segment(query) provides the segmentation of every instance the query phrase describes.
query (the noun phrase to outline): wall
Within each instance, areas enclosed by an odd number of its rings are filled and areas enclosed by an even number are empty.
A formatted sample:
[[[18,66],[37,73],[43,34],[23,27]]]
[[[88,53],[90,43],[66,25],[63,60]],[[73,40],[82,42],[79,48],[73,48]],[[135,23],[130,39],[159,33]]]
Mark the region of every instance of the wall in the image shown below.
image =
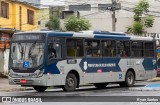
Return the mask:
[[[49,8],[40,8],[42,9],[38,10],[36,18],[37,17],[38,17],[38,21],[40,21],[40,24],[38,26],[39,31],[40,29],[44,29],[45,28],[45,24],[49,21]]]
[[[19,7],[21,6],[22,8],[22,12],[20,13],[22,13],[21,17],[22,16],[21,20],[22,18],[22,29],[21,27],[22,31],[29,31],[36,30],[37,27],[38,29],[38,17],[35,16],[37,16],[36,13],[37,15],[37,10],[31,7],[28,7],[28,6],[17,3],[16,3],[14,7],[13,6],[13,10],[15,10],[15,14],[16,14],[14,17],[15,20],[16,18],[16,25],[13,25],[13,27],[14,27],[19,30],[20,30],[20,20],[19,22],[20,19],[19,14],[20,16],[19,11]],[[34,24],[33,25],[27,24],[27,9],[34,11]]]
[[[12,4],[9,2],[5,2],[8,3],[9,3],[9,11],[8,15],[9,13],[9,18],[4,18],[0,16],[0,28],[12,28],[12,14],[13,16],[12,9]],[[0,5],[1,6],[1,3]],[[1,8],[2,7],[0,7],[0,8]],[[1,12],[1,11],[0,10],[0,12]]]
[[[4,67],[4,73],[8,73],[8,68],[9,56],[9,49],[6,49],[4,53],[4,64],[3,69]]]
[[[4,72],[4,53],[1,49],[0,51],[0,61],[1,59],[0,66],[0,72]]]

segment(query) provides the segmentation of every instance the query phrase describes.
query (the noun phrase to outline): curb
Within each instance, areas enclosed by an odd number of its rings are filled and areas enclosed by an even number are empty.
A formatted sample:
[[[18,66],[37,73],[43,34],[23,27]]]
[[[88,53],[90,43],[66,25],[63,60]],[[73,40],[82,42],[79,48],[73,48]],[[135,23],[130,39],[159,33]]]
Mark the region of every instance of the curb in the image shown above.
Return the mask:
[[[160,77],[154,77],[156,78],[148,79],[147,82],[153,82],[160,81]]]

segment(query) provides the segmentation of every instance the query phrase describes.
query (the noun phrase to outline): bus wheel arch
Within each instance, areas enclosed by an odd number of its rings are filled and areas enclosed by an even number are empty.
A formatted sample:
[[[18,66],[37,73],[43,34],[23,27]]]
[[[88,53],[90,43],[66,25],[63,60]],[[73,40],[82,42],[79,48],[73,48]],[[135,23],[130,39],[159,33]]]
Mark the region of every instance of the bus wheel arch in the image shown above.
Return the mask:
[[[120,83],[119,83],[121,87],[130,87],[134,85],[136,79],[136,75],[134,69],[133,68],[129,68],[126,73],[125,76],[125,81]]]
[[[65,80],[65,85],[63,86],[62,87],[63,90],[66,91],[74,91],[75,89],[75,88],[79,87],[79,82],[80,80],[78,72],[76,70],[72,70],[69,72],[68,73]]]

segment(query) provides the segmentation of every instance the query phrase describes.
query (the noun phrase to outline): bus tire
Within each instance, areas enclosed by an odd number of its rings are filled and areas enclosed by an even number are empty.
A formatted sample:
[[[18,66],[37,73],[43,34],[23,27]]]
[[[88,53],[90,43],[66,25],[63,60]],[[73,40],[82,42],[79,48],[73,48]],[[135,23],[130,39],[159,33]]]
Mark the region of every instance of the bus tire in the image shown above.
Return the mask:
[[[69,73],[66,78],[66,81],[64,86],[62,86],[62,89],[67,92],[72,91],[74,91],[77,86],[77,82],[78,84],[76,76],[72,73]]]
[[[135,76],[133,72],[132,71],[128,71],[126,74],[125,78],[125,82],[121,82],[120,85],[122,87],[130,87],[134,85],[135,81]]]
[[[34,89],[38,92],[44,92],[47,88],[47,86],[33,86]]]
[[[105,87],[109,84],[107,83],[94,83],[94,86],[97,88],[107,88]]]

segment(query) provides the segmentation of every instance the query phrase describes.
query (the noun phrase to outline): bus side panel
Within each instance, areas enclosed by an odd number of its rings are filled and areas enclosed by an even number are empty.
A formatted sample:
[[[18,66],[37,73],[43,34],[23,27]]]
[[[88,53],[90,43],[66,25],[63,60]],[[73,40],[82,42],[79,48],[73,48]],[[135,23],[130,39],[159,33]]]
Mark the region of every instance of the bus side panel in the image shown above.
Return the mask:
[[[66,77],[69,72],[73,70],[77,72],[79,76],[80,80],[80,82],[79,80],[80,84],[83,84],[84,82],[85,81],[89,82],[88,83],[92,81],[93,81],[93,77],[91,76],[88,78],[85,78],[85,75],[84,77],[85,74],[82,70],[79,65],[81,61],[81,59],[73,59],[77,62],[73,63],[69,63],[69,60],[72,60],[70,59],[66,60],[60,61],[56,64],[58,65],[56,65],[59,70],[62,76],[63,75],[64,75],[62,79],[62,84],[65,84]],[[84,78],[86,79],[84,81]]]
[[[53,86],[60,85],[64,85],[66,80],[66,77],[69,72],[73,70],[77,72],[79,74],[80,80],[80,84],[94,83],[109,82],[118,82],[125,81],[125,76],[127,71],[129,70],[133,70],[135,73],[136,80],[144,80],[151,77],[155,77],[156,73],[154,69],[153,71],[153,68],[149,68],[144,65],[148,63],[149,60],[150,64],[152,59],[148,60],[141,58],[142,59],[118,58],[83,58],[81,59],[73,59],[77,61],[76,62],[72,64],[67,62],[69,61],[67,60],[58,61],[56,65],[54,64],[59,72],[59,74],[56,74],[56,72],[49,76],[47,76],[47,85],[55,85]],[[53,70],[51,71],[50,69],[50,73],[51,72],[55,70],[52,68]]]
[[[66,76],[66,74],[50,74],[52,75],[47,75],[47,86],[58,86],[66,84],[63,82],[63,78],[67,77]]]

